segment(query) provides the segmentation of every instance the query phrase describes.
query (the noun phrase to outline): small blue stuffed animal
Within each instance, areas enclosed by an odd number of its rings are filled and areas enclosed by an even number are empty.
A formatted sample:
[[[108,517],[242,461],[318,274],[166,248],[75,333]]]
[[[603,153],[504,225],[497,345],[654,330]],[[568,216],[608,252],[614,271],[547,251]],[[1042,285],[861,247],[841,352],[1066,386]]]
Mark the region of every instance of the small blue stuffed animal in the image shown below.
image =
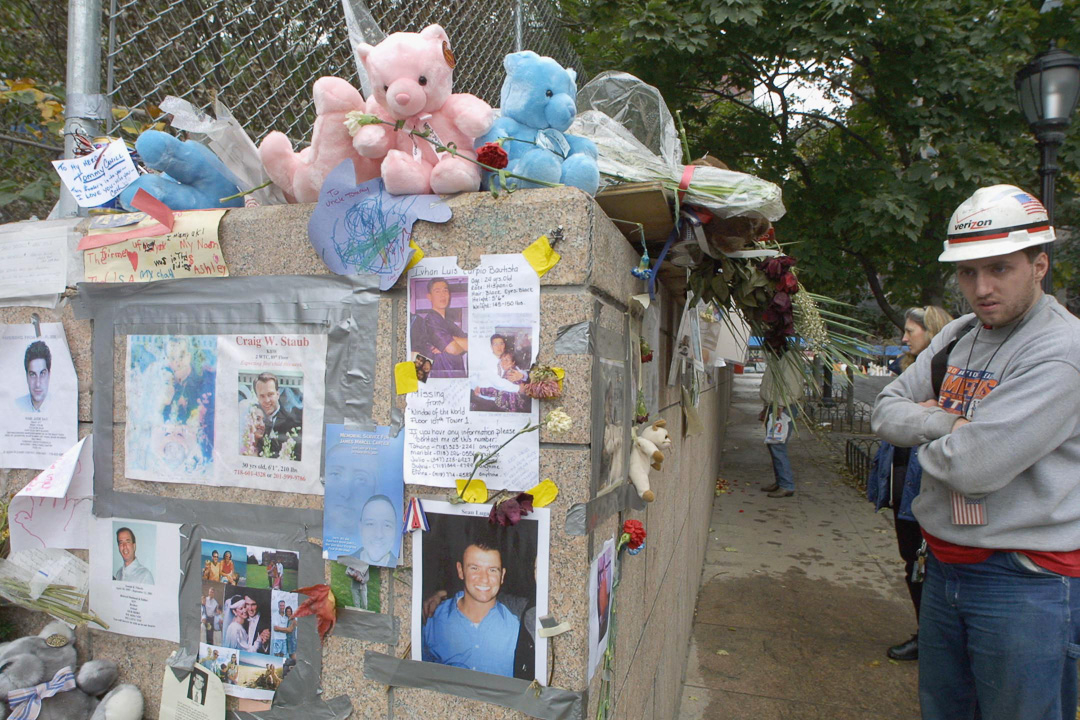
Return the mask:
[[[501,90],[501,115],[490,132],[476,141],[476,147],[506,137],[526,142],[504,141],[503,146],[509,157],[508,170],[516,174],[544,181],[574,186],[593,196],[597,190],[599,182],[596,145],[586,138],[565,134],[576,114],[576,73],[571,69],[565,69],[551,57],[542,57],[531,51],[509,53],[503,60],[507,75]],[[537,187],[534,183],[516,180],[519,187]]]
[[[240,190],[232,179],[233,175],[211,149],[195,141],[182,141],[165,132],[149,130],[140,135],[134,145],[145,166],[164,173],[141,175],[120,194],[120,205],[129,210],[135,210],[131,203],[138,189],[143,189],[174,211],[245,206],[242,197],[222,203],[219,199],[237,194]]]

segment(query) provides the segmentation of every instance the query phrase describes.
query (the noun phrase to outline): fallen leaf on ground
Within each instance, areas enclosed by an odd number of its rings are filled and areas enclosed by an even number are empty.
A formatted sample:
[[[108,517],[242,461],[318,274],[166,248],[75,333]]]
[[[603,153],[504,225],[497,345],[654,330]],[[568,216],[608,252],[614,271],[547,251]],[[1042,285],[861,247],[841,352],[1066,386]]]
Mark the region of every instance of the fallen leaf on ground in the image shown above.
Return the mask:
[[[879,660],[874,660],[876,661],[871,661],[869,664],[870,667],[879,667],[881,663],[880,662]]]
[[[727,656],[731,654],[727,651],[722,649],[715,650],[715,654],[719,656]]]
[[[726,552],[738,552],[738,550],[734,547],[728,546],[726,546],[722,549]]]

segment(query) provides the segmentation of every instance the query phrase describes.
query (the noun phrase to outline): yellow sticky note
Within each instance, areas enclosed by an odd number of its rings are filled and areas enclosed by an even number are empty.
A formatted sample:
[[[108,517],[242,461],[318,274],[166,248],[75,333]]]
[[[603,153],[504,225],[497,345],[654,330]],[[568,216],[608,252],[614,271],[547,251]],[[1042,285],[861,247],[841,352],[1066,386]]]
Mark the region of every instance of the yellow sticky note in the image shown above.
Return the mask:
[[[552,366],[551,369],[556,376],[558,382],[560,393],[563,389],[563,381],[565,374],[564,368]]]
[[[559,492],[555,483],[549,479],[546,479],[526,492],[533,497],[533,507],[538,508],[545,507],[555,500]]]
[[[521,253],[537,273],[541,277],[559,262],[561,256],[551,248],[547,236],[541,236]]]
[[[416,370],[415,363],[407,361],[396,364],[394,370],[395,381],[397,394],[404,394],[418,391],[418,381]]]
[[[488,491],[485,483],[481,479],[473,478],[470,482],[465,479],[457,479],[456,482],[458,494],[466,503],[486,503],[488,499]],[[467,491],[465,488],[468,483]]]
[[[420,262],[424,258],[425,254],[423,250],[410,238],[409,247],[414,250],[414,254],[406,266],[406,270],[410,269]]]

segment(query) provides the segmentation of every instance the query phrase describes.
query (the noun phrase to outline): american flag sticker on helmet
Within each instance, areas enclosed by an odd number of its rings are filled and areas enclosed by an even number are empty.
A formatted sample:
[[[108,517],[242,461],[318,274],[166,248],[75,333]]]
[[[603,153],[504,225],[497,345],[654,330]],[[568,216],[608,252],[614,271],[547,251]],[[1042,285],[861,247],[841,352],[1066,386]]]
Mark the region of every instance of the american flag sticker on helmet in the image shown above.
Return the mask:
[[[1020,204],[1028,215],[1046,214],[1046,210],[1042,203],[1037,199],[1026,193],[1020,193],[1012,195]]]
[[[969,498],[953,490],[951,494],[952,506],[952,520],[954,525],[985,525],[987,522],[985,504],[985,499],[975,499]]]

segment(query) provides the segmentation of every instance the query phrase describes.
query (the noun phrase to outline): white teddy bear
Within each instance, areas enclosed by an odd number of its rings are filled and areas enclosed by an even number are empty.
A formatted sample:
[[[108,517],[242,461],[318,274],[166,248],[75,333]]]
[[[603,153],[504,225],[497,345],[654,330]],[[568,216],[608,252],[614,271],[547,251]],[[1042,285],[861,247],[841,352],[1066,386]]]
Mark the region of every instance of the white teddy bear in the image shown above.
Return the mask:
[[[646,502],[655,501],[655,493],[650,489],[649,474],[651,469],[661,470],[665,457],[661,450],[670,450],[673,444],[664,420],[656,420],[652,425],[644,427],[639,433],[636,428],[632,429],[633,445],[629,468],[629,476],[639,495]]]

